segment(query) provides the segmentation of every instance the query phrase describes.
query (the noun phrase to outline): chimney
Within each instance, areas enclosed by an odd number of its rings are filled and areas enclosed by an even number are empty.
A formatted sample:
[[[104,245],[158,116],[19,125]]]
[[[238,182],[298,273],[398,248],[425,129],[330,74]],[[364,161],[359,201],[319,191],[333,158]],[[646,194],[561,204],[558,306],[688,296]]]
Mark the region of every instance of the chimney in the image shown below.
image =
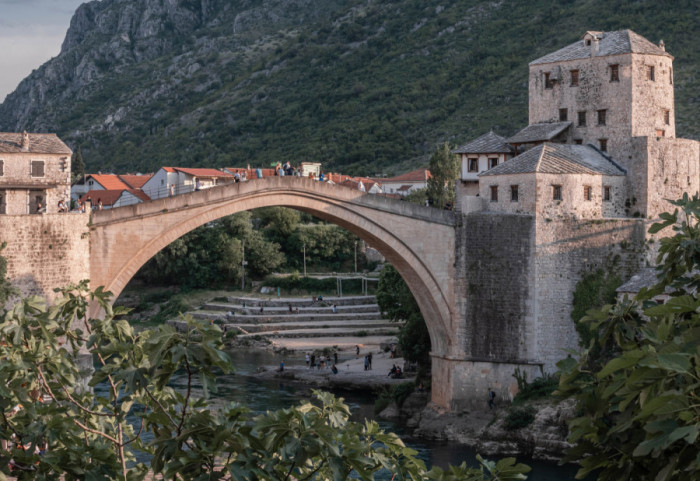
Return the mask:
[[[28,134],[25,130],[22,135],[21,146],[21,151],[24,152],[29,152],[29,136]]]
[[[665,51],[665,44],[663,40],[664,39],[660,40],[659,44],[659,48],[664,51]]]
[[[598,36],[594,36],[591,47],[591,57],[593,57],[598,53],[599,49],[599,40]]]

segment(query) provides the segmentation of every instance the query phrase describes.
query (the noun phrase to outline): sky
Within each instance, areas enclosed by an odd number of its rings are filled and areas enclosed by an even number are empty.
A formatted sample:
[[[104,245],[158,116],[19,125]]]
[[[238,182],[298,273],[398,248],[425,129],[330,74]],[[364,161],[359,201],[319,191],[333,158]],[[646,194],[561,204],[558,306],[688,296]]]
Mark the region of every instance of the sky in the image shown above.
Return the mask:
[[[14,91],[20,81],[41,65],[58,54],[73,14],[79,5],[88,0],[0,0],[0,54],[2,58],[2,67],[0,71],[0,102],[4,101],[6,95]]]

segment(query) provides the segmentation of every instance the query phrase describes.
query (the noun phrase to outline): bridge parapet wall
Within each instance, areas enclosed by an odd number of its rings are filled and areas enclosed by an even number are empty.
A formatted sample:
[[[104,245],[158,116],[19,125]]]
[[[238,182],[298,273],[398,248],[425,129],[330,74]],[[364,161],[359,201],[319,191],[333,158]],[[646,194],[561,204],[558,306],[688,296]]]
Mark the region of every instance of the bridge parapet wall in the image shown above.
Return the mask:
[[[7,248],[1,253],[8,261],[8,277],[23,296],[39,295],[52,301],[55,297],[54,288],[78,282],[90,278],[90,255],[89,214],[69,214],[19,215],[0,215],[0,243],[7,241]]]

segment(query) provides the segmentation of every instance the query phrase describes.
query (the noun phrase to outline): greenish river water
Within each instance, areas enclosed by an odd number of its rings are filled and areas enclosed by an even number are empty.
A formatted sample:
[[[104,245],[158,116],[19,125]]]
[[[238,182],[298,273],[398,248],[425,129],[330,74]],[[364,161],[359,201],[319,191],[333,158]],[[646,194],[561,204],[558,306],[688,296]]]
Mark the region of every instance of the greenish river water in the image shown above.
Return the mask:
[[[276,366],[281,358],[267,351],[253,350],[231,351],[236,366],[237,374],[219,377],[219,396],[223,400],[240,402],[257,413],[288,407],[308,398],[309,389],[303,386],[287,382],[267,382],[247,376],[261,366]],[[454,443],[431,441],[414,438],[401,426],[387,421],[378,421],[385,430],[399,434],[406,443],[419,452],[419,457],[430,466],[446,467],[450,464],[460,464],[465,461],[476,466],[475,453],[468,447]],[[528,459],[518,459],[534,468],[527,477],[531,481],[573,481],[577,469],[572,466],[559,466],[553,463],[545,463]],[[361,421],[366,418],[374,418],[374,400],[370,394],[360,394],[353,392],[335,393],[343,398],[350,407],[355,421]],[[304,364],[304,359],[284,356],[286,365]]]
[[[260,366],[275,366],[281,358],[270,352],[258,350],[240,350],[231,352],[236,368],[236,374],[222,375],[217,378],[218,392],[215,397],[223,403],[238,402],[246,406],[257,414],[289,407],[306,399],[310,396],[308,387],[288,382],[275,382],[265,381],[249,376]],[[425,440],[412,437],[409,431],[400,425],[380,419],[379,423],[383,429],[399,434],[407,445],[418,451],[418,456],[425,461],[428,466],[439,466],[444,468],[451,464],[458,465],[465,461],[469,464],[476,466],[475,453],[468,447],[454,443]],[[534,481],[573,481],[577,469],[572,466],[559,466],[553,463],[546,463],[525,458],[517,460],[532,467],[527,480]],[[335,394],[344,398],[351,409],[353,420],[362,422],[365,418],[373,419],[374,400],[371,393],[344,392]],[[186,381],[184,377],[175,376],[172,381],[173,387],[184,389]],[[286,365],[304,364],[304,359],[284,356]],[[104,390],[107,386],[96,386],[97,391]]]

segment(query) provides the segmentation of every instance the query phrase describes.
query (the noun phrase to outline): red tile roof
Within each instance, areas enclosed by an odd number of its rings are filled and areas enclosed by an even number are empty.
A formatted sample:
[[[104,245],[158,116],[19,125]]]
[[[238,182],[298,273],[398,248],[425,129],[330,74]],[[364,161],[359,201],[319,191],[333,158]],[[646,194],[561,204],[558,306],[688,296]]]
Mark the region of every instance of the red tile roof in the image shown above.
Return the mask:
[[[102,186],[103,186],[105,190],[122,190],[127,189],[130,187],[120,179],[118,175],[112,174],[89,174],[88,178],[90,177]]]
[[[217,169],[205,168],[187,168],[173,167],[174,170],[180,172],[197,177],[232,177],[232,175]]]
[[[134,189],[140,189],[154,174],[136,175],[127,174],[117,176],[126,184],[130,187]]]
[[[387,183],[402,182],[424,182],[428,180],[431,176],[430,171],[425,169],[417,170],[402,174],[393,178],[383,179],[383,182]]]

